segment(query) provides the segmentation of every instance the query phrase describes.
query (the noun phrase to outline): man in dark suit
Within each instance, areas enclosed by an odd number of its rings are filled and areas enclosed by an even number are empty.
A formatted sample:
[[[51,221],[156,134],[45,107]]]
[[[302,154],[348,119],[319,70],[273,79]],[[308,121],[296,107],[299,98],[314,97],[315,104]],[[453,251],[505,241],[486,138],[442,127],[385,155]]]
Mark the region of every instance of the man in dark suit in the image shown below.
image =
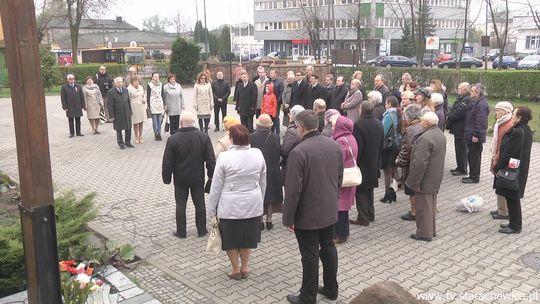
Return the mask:
[[[75,82],[75,76],[72,74],[68,74],[66,78],[68,82],[61,86],[61,99],[62,107],[66,113],[68,119],[70,135],[70,138],[74,137],[76,131],[76,136],[84,136],[81,132],[81,121],[80,119],[83,115],[82,109],[86,110],[85,106],[84,97],[81,86]]]
[[[388,96],[390,96],[390,90],[386,84],[385,83],[386,80],[382,74],[378,74],[374,79],[374,89],[375,91],[379,91],[381,93],[383,105],[385,103]]]
[[[162,179],[165,184],[170,184],[173,175],[174,177],[176,207],[176,230],[173,235],[180,238],[186,238],[187,234],[186,227],[186,209],[188,194],[191,193],[192,200],[195,207],[196,225],[199,237],[203,237],[207,234],[206,223],[206,215],[204,195],[204,184],[205,180],[204,173],[205,163],[208,179],[212,178],[215,166],[215,154],[209,136],[194,126],[196,119],[196,115],[188,111],[184,111],[181,115],[180,122],[182,128],[168,139],[164,152],[162,168]]]
[[[464,139],[465,120],[468,107],[472,100],[470,96],[470,83],[465,82],[458,85],[457,91],[458,95],[455,103],[451,110],[448,114],[446,124],[446,128],[450,130],[449,133],[454,135],[455,154],[457,167],[451,170],[453,176],[468,175],[467,144]]]
[[[132,113],[129,96],[127,89],[123,87],[123,80],[120,76],[114,79],[114,83],[115,87],[109,90],[107,95],[108,101],[108,110],[110,121],[113,121],[113,127],[117,134],[117,142],[121,150],[124,150],[126,146],[130,148],[135,148],[131,143],[131,133],[132,121],[131,119]],[[122,131],[125,131],[125,141],[123,138]]]
[[[249,81],[249,78],[247,72],[243,72],[241,75],[242,82],[235,87],[239,94],[234,93],[237,99],[235,108],[238,112],[240,116],[241,122],[252,134],[253,130],[253,117],[257,103],[258,92],[257,87],[254,83]]]
[[[313,104],[316,99],[322,99],[326,101],[327,100],[326,91],[325,87],[319,84],[319,76],[314,74],[310,76],[310,85],[306,90],[307,94],[306,95],[306,109],[313,109]]]
[[[285,189],[285,199],[283,217],[283,224],[296,235],[302,260],[303,274],[302,285],[299,295],[288,295],[287,300],[291,303],[299,304],[306,303],[316,303],[317,292],[332,300],[336,300],[338,293],[337,273],[338,261],[337,251],[333,242],[334,234],[334,226],[338,218],[338,198],[343,176],[343,157],[339,145],[331,139],[324,136],[317,130],[318,124],[318,118],[314,111],[306,110],[298,114],[295,118],[298,134],[303,140],[289,153],[287,163]],[[323,278],[324,286],[318,288],[319,257],[323,266]]]
[[[328,101],[328,108],[331,109],[335,109],[342,112],[341,105],[344,101],[348,92],[348,91],[345,84],[343,76],[338,76],[336,79],[336,85],[334,90],[331,96]]]
[[[216,74],[217,79],[213,81],[211,85],[213,94],[214,104],[214,114],[215,132],[219,131],[219,124],[220,126],[219,117],[220,111],[221,109],[222,119],[227,115],[227,106],[228,98],[230,94],[230,86],[228,82],[223,79],[223,72],[219,70]]]
[[[358,145],[358,159],[357,164],[361,171],[362,175],[362,183],[356,189],[356,205],[358,212],[358,216],[356,220],[350,220],[350,224],[368,226],[370,222],[374,221],[374,188],[379,186],[378,181],[380,173],[378,166],[383,144],[384,134],[382,122],[378,118],[373,115],[374,105],[371,101],[363,101],[360,107],[360,118],[354,123],[353,133]]]
[[[325,76],[325,83],[326,95],[328,98],[329,99],[325,101],[328,103],[332,102],[331,101],[331,99],[330,99],[336,89],[336,85],[334,83],[334,78],[333,74],[328,74],[326,75]]]
[[[300,72],[296,72],[295,75],[295,81],[292,88],[291,97],[291,101],[290,108],[291,108],[296,105],[300,105],[305,108],[306,107],[305,98],[306,89],[308,85],[304,79],[302,77],[302,73]]]

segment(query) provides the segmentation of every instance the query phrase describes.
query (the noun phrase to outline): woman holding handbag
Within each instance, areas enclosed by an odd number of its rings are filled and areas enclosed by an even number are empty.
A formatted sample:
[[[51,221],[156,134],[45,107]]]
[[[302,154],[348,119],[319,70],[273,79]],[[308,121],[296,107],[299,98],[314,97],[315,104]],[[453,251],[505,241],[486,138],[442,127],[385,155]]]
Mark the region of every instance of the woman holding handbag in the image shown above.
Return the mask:
[[[344,116],[339,116],[333,125],[333,133],[332,137],[339,145],[342,151],[344,168],[353,168],[358,169],[357,166],[356,159],[358,152],[357,142],[352,134],[353,130],[353,121]],[[335,236],[334,243],[343,243],[347,241],[349,234],[349,211],[354,203],[356,188],[356,186],[344,187],[342,186],[339,193],[338,202],[339,211],[338,214],[338,221],[335,225]]]
[[[266,189],[266,169],[265,160],[262,153],[259,149],[251,148],[249,144],[250,137],[248,129],[244,126],[239,124],[231,127],[229,131],[232,143],[228,151],[221,152],[218,157],[212,180],[208,204],[208,216],[211,218],[215,216],[219,219],[219,229],[222,241],[222,250],[226,251],[231,263],[232,270],[227,274],[229,278],[236,280],[246,279],[250,273],[248,264],[251,250],[256,248],[261,238],[260,222],[263,211],[263,201]]]
[[[504,136],[501,143],[498,160],[494,168],[496,173],[495,184],[496,194],[502,196],[506,199],[509,217],[509,224],[501,224],[500,233],[509,234],[520,233],[522,228],[522,216],[520,199],[523,198],[528,175],[532,142],[532,132],[528,124],[532,117],[531,111],[528,107],[520,106],[514,110],[512,119],[513,126]],[[518,170],[517,176],[512,180],[506,180],[501,177],[505,172]]]
[[[397,168],[395,161],[399,153],[399,149],[401,134],[401,129],[400,116],[398,112],[398,99],[394,96],[389,96],[386,100],[385,106],[386,111],[383,115],[382,124],[383,122],[384,136],[383,149],[381,157],[380,167],[384,173],[385,193],[384,197],[380,199],[380,202],[387,203],[396,202],[397,199],[395,190],[391,186],[392,178],[399,182],[400,178],[398,176]]]

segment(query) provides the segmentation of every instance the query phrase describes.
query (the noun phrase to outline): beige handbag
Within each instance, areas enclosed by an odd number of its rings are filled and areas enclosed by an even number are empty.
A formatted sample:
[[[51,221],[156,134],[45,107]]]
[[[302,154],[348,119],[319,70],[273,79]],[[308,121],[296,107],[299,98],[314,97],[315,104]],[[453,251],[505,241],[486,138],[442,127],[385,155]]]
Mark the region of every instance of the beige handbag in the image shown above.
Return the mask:
[[[212,226],[209,235],[209,237],[206,249],[206,253],[212,255],[218,255],[221,250],[222,245],[222,241],[221,236],[219,230],[219,219],[215,215],[211,220]]]
[[[355,157],[350,146],[350,144],[346,137],[343,138],[347,141],[348,147],[354,162],[354,167],[344,168],[343,175],[342,187],[354,187],[360,185],[362,182],[362,175],[360,170],[357,165],[355,158]]]

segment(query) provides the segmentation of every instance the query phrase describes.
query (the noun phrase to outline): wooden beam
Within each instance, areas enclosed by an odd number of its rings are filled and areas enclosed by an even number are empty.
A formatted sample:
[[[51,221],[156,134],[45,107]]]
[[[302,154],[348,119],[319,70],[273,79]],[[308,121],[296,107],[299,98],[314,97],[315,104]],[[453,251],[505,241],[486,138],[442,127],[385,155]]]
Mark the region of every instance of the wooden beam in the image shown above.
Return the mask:
[[[44,92],[42,82],[34,3],[33,0],[0,0],[0,11],[4,33],[6,52],[6,60],[9,74],[16,139],[21,197],[21,223],[23,234],[29,302],[33,304],[42,303],[61,304],[61,297],[54,209],[54,202]]]

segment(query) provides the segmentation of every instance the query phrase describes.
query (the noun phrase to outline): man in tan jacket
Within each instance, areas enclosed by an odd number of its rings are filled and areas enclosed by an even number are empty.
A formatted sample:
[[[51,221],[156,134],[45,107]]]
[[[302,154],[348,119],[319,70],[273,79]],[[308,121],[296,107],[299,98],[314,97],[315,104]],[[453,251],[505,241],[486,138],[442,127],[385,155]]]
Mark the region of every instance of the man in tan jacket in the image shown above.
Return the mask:
[[[435,223],[437,195],[443,178],[444,164],[446,152],[446,138],[444,134],[438,127],[438,118],[436,114],[432,112],[427,112],[422,117],[421,122],[423,130],[414,143],[410,164],[409,175],[405,183],[411,189],[415,192],[416,206],[416,224],[417,228],[416,233],[410,236],[413,240],[431,241],[436,235]]]

